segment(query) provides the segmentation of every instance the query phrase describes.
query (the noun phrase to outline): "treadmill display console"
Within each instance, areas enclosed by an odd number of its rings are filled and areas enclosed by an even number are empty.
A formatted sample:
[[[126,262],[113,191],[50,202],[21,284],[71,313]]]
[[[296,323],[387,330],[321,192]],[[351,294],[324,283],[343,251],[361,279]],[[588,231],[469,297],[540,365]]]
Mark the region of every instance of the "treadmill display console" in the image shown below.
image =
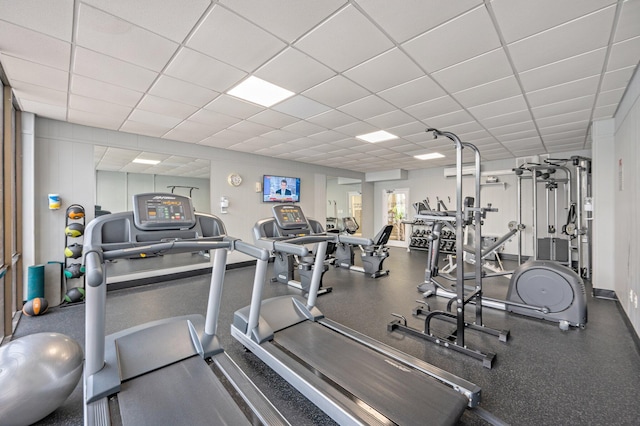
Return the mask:
[[[146,193],[144,194],[138,194],[133,196],[133,209],[135,224],[137,228],[144,230],[171,230],[192,228],[196,223],[196,219],[191,198],[174,194],[162,193]]]
[[[279,227],[286,230],[308,228],[308,223],[300,207],[296,205],[278,205],[273,207],[274,217]]]

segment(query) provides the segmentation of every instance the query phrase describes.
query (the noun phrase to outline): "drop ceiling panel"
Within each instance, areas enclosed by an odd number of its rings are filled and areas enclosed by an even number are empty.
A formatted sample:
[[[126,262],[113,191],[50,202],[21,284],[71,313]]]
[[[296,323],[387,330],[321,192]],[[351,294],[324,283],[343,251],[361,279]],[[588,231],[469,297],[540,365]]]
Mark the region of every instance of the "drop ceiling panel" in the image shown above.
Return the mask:
[[[216,98],[220,93],[167,75],[160,75],[149,90],[150,94],[184,103],[198,107],[202,107]]]
[[[130,120],[143,123],[156,125],[164,127],[173,128],[182,121],[182,119],[142,110],[136,108],[129,117]]]
[[[238,118],[245,119],[258,113],[264,110],[264,108],[228,95],[221,95],[205,106],[205,109],[222,113],[223,114],[233,116]]]
[[[380,115],[394,110],[393,106],[387,102],[376,96],[372,95],[339,107],[338,110],[362,120]]]
[[[0,52],[7,55],[20,58],[62,70],[69,71],[71,44],[67,42],[33,31],[0,20],[0,40],[4,40],[0,44]],[[7,43],[6,40],[11,40],[11,43]]]
[[[520,77],[523,87],[526,92],[534,91],[588,77],[601,74],[606,52],[605,48],[594,51],[573,57],[521,73]]]
[[[293,45],[339,72],[344,71],[393,47],[392,43],[372,22],[368,20],[353,6],[349,5],[341,10],[319,26],[315,28]]]
[[[565,0],[561,1],[553,0],[537,0],[533,2],[529,0],[491,0],[491,6],[503,35],[508,44],[523,38],[538,33],[615,3],[613,0]]]
[[[403,44],[403,48],[428,72],[434,72],[500,47],[500,41],[486,9],[481,6],[458,17]]]
[[[485,126],[492,129],[499,127],[510,125],[513,126],[517,126],[525,122],[529,127],[526,128],[535,128],[531,114],[530,110],[521,110],[513,113],[509,113],[480,120],[481,123]]]
[[[214,6],[203,21],[199,24],[196,30],[190,37],[186,45],[191,48],[226,63],[245,71],[251,72],[285,47],[285,43],[253,24],[247,21],[236,14],[220,6]]]
[[[50,89],[24,82],[16,81],[12,88],[13,88],[15,96],[25,100],[28,100],[56,106],[65,107],[67,106],[67,92]]]
[[[467,108],[496,101],[502,99],[511,97],[522,93],[517,81],[514,76],[504,78],[479,85],[453,94],[454,98]]]
[[[472,115],[481,121],[485,119],[515,112],[526,110],[527,106],[524,98],[521,94],[513,97],[470,108],[469,111]]]
[[[640,22],[640,2],[636,1],[624,1],[622,4],[622,11],[621,11],[614,39],[614,42],[618,42],[635,37],[640,36],[640,25],[637,24]]]
[[[306,121],[310,122],[329,129],[334,129],[358,121],[357,119],[340,111],[336,110],[330,110],[323,113],[308,118]]]
[[[140,100],[143,94],[140,92],[89,78],[74,73],[71,80],[71,87],[70,91],[75,94],[129,107],[134,107]]]
[[[68,91],[68,73],[64,71],[35,63],[14,57],[0,54],[0,60],[3,65],[8,77],[12,80],[24,82],[60,91]]]
[[[263,28],[288,42],[292,42],[324,20],[345,4],[346,0],[324,0],[320,2],[302,2],[298,0],[282,0],[275,2],[248,2],[244,0],[223,0],[219,3],[233,10]]]
[[[606,46],[610,36],[612,23],[615,16],[615,7],[613,6],[548,30],[509,45],[508,48],[516,68],[520,72],[525,71],[545,65],[570,57],[589,52]],[[580,39],[580,44],[574,41]]]
[[[607,71],[610,71],[637,65],[638,61],[636,60],[640,52],[640,36],[626,40],[622,42],[614,44],[611,50],[611,54],[607,66]]]
[[[215,128],[219,131],[229,127],[241,121],[241,118],[234,117],[214,111],[209,110],[205,109],[201,109],[188,118],[191,120],[199,123],[204,124],[211,126]]]
[[[106,13],[80,3],[78,14],[78,27],[76,37],[77,45],[155,71],[160,71],[178,48],[178,44],[144,29]]]
[[[425,102],[405,108],[405,111],[420,120],[427,120],[432,117],[455,111],[460,109],[460,105],[453,99],[449,96],[446,96]]]
[[[84,111],[77,110],[70,108],[68,110],[68,121],[74,123],[115,130],[118,130],[124,120],[114,116],[108,116],[103,114]]]
[[[542,118],[535,120],[540,128],[575,122],[580,121],[588,121],[590,117],[591,111],[590,109],[588,110],[577,111],[565,114],[550,117]]]
[[[243,133],[249,138],[253,135],[260,135],[275,130],[271,127],[267,126],[257,123],[245,120],[228,127],[230,130],[238,132]]]
[[[566,83],[527,93],[526,96],[532,108],[543,106],[550,103],[554,103],[590,95],[595,95],[600,80],[600,76],[593,76],[582,79],[573,81]]]
[[[380,92],[378,95],[392,104],[399,108],[404,108],[444,96],[446,93],[430,76],[424,76]]]
[[[72,35],[74,6],[74,0],[40,1],[15,1],[3,0],[1,6],[2,12],[0,19],[8,21],[44,34],[46,34],[64,41],[71,42]]]
[[[86,77],[124,87],[130,89],[143,92],[147,90],[157,75],[157,73],[141,67],[110,57],[106,55],[91,51],[78,46],[75,50],[75,54],[73,62],[73,72]]]
[[[279,54],[255,72],[256,76],[262,79],[287,89],[296,93],[300,93],[334,76],[335,72],[307,55],[293,48],[288,48]]]
[[[168,131],[170,127],[153,124],[137,122],[128,120],[124,123],[123,123],[119,130],[130,133],[149,136],[156,137],[160,137]]]
[[[463,110],[460,110],[445,114],[439,116],[431,117],[426,121],[429,126],[441,129],[449,128],[454,132],[459,132],[458,128],[461,127],[473,119],[469,114],[469,113]]]
[[[328,111],[330,108],[313,100],[300,95],[294,96],[272,107],[275,110],[298,118],[303,119]]]
[[[512,69],[504,53],[500,48],[478,56],[440,71],[432,74],[433,78],[441,84],[449,93],[457,92],[500,79],[512,75]]]
[[[606,91],[615,89],[620,88],[626,88],[633,74],[635,67],[633,66],[605,73],[602,81],[601,90]]]
[[[425,75],[424,72],[404,53],[399,49],[395,48],[388,51],[357,66],[345,72],[343,75],[360,85],[374,92],[376,92],[390,88]]]
[[[169,131],[163,136],[164,138],[181,141],[195,143],[200,141],[219,131],[215,127],[189,120],[185,120]]]
[[[481,4],[480,0],[468,0],[443,3],[437,0],[429,0],[402,2],[392,2],[381,0],[359,0],[358,3],[367,14],[382,25],[394,40],[401,43],[427,30],[431,29],[452,18]]]
[[[303,95],[326,105],[334,108],[362,98],[368,96],[370,92],[342,76],[338,75],[304,92]]]
[[[307,121],[299,121],[283,128],[284,131],[299,135],[300,136],[308,136],[323,132],[327,129]]]
[[[245,77],[246,73],[220,61],[193,50],[186,48],[182,48],[171,62],[164,72],[167,75],[219,92],[223,92],[229,89],[235,84]]]
[[[397,110],[393,110],[393,111],[376,116],[365,120],[367,122],[382,129],[386,129],[401,125],[408,124],[415,122],[415,119],[409,115],[401,111]]]
[[[57,106],[35,101],[33,101],[26,99],[20,99],[19,104],[23,109],[23,110],[32,112],[35,114],[51,118],[55,120],[65,121],[67,117],[67,111],[66,107]]]
[[[281,128],[288,125],[292,124],[298,121],[298,119],[289,115],[275,111],[267,109],[252,116],[248,120],[252,122],[261,124],[275,128]]]
[[[601,92],[597,100],[596,105],[597,107],[609,105],[617,105],[620,101],[625,91],[625,87],[620,89],[617,89],[605,92]]]
[[[595,96],[593,95],[572,99],[543,106],[532,109],[533,114],[537,119],[542,118],[550,117],[575,111],[591,109],[594,106]]]
[[[151,95],[147,95],[138,103],[138,108],[142,110],[156,113],[183,119],[185,119],[190,116],[199,109],[196,107],[167,99]]]
[[[76,110],[94,113],[95,114],[100,114],[119,119],[122,123],[133,110],[129,107],[123,106],[98,100],[77,95],[71,94],[69,97],[69,107]]]
[[[129,0],[83,0],[83,2],[110,13],[165,37],[177,42],[182,42],[210,5],[212,0],[185,0],[181,1],[167,0],[137,0],[133,3]]]

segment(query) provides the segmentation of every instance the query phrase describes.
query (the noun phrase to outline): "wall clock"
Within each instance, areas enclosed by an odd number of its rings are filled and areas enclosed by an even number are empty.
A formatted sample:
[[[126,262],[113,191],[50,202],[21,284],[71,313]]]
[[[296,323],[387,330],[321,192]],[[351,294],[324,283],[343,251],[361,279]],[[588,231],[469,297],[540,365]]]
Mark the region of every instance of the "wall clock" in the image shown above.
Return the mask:
[[[229,185],[237,187],[238,186],[242,183],[242,178],[239,174],[235,173],[231,173],[228,177],[228,181]]]

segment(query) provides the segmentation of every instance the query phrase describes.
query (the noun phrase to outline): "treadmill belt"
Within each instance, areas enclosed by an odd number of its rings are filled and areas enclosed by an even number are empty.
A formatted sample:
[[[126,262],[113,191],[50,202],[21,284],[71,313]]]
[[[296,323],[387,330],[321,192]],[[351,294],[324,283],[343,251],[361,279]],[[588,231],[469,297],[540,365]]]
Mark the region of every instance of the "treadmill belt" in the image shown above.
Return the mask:
[[[137,425],[247,425],[251,424],[204,360],[197,355],[123,383],[118,398],[123,424]]]
[[[418,371],[397,362],[317,323],[307,321],[277,332],[274,341],[356,397],[369,405],[396,424],[437,424],[448,425],[456,423],[466,408],[467,400],[462,394]]]

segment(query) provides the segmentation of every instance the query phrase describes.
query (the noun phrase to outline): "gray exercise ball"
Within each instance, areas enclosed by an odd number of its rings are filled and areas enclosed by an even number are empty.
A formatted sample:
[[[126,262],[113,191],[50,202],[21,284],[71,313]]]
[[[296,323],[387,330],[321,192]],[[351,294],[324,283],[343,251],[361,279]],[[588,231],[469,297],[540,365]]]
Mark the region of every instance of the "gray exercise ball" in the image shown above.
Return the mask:
[[[82,375],[83,361],[83,350],[76,341],[62,334],[56,333],[36,333],[15,340],[0,348],[0,426],[20,426],[32,424],[52,413],[64,402],[73,391]]]

